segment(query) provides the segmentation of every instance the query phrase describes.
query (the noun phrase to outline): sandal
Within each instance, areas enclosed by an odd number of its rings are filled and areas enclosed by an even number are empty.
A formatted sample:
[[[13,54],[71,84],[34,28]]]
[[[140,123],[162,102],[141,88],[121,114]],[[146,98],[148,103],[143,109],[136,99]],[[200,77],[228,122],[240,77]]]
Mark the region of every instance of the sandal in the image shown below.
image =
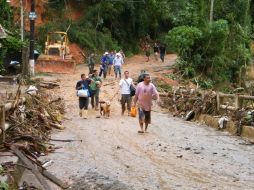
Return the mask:
[[[144,131],[140,131],[139,129],[138,133],[144,133]]]

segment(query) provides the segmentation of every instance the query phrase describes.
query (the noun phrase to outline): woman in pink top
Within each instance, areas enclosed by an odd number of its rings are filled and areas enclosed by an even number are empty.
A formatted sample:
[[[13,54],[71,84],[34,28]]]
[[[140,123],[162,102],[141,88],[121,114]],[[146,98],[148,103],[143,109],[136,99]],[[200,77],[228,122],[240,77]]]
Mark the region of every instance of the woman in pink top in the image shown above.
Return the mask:
[[[153,99],[158,100],[159,100],[159,95],[157,91],[155,86],[151,83],[151,79],[149,74],[145,74],[143,83],[142,81],[137,85],[136,92],[134,99],[134,105],[135,107],[137,103],[138,104],[139,120],[139,122],[141,130],[137,132],[142,133],[147,132],[148,124],[152,123],[151,122],[151,113],[152,101]],[[144,132],[143,126],[145,123],[145,130]]]

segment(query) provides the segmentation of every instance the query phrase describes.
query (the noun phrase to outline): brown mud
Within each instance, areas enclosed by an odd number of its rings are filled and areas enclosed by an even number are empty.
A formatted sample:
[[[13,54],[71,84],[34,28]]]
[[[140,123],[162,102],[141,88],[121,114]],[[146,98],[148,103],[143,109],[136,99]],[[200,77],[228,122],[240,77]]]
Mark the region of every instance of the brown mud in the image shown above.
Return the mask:
[[[144,190],[197,189],[254,189],[254,146],[241,145],[243,140],[224,132],[219,132],[212,128],[172,117],[168,113],[157,106],[153,106],[152,123],[147,134],[138,134],[138,119],[126,116],[121,116],[118,94],[111,102],[112,115],[109,119],[103,118],[96,118],[97,112],[89,109],[89,117],[86,121],[78,116],[78,101],[74,89],[76,81],[80,79],[80,74],[87,71],[87,66],[79,65],[75,74],[57,75],[49,77],[61,79],[61,90],[53,92],[59,94],[64,98],[66,105],[66,112],[64,124],[66,129],[62,131],[57,131],[52,134],[53,139],[74,139],[83,141],[65,142],[51,142],[61,147],[54,153],[42,158],[44,160],[53,160],[53,164],[47,168],[58,177],[72,185],[72,189],[81,189],[88,190],[96,189],[125,190],[129,189]],[[150,62],[145,62],[145,56],[135,56],[127,60],[123,70],[129,70],[131,77],[135,78],[144,67],[149,71],[153,77],[163,76],[161,72],[156,72],[161,68],[165,68],[174,63],[176,56],[168,55],[165,63],[155,62],[152,57]],[[101,100],[111,99],[118,90],[118,81],[111,76],[102,83],[107,85],[101,88]]]

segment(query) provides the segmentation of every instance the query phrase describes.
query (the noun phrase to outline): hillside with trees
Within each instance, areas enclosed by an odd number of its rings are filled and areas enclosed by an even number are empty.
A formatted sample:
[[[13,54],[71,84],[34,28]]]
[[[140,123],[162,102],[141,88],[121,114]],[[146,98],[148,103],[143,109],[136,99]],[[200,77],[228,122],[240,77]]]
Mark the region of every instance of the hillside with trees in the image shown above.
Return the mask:
[[[89,52],[94,51],[103,51],[109,49],[123,49],[129,55],[140,53],[140,45],[143,39],[147,39],[150,43],[157,41],[167,44],[167,50],[173,53],[177,53],[179,57],[176,65],[179,72],[184,78],[200,81],[206,89],[219,83],[227,81],[232,82],[239,82],[239,75],[243,75],[246,67],[251,61],[251,54],[250,47],[252,35],[253,17],[254,2],[249,0],[237,0],[233,2],[229,0],[214,1],[196,0],[181,0],[177,1],[173,0],[124,0],[120,1],[114,0],[104,0],[106,1],[94,0],[87,1],[71,0],[67,1],[61,0],[50,0],[46,4],[44,1],[44,10],[41,14],[44,24],[37,27],[37,48],[42,50],[47,32],[51,31],[60,30],[64,31],[70,26],[68,33],[70,40]],[[6,10],[6,3],[1,3],[1,10],[5,10],[2,14],[2,18],[9,17],[5,19],[1,19],[1,23],[8,28],[11,26],[12,10]]]

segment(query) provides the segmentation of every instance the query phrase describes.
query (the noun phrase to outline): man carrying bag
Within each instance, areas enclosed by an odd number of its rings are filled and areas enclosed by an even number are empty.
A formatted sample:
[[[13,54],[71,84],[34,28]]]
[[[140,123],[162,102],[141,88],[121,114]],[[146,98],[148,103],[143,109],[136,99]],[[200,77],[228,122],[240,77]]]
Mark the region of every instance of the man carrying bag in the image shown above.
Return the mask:
[[[81,80],[77,82],[76,86],[77,94],[78,98],[79,96],[79,109],[80,109],[79,113],[80,117],[84,117],[82,118],[87,119],[88,110],[89,100],[90,93],[89,86],[92,81],[92,80],[88,78],[87,79],[85,74],[81,74]]]
[[[130,115],[131,107],[131,103],[133,94],[133,92],[135,96],[135,89],[134,87],[132,78],[129,77],[129,73],[130,72],[126,71],[124,73],[124,78],[120,80],[119,84],[121,92],[121,97],[122,113],[121,113],[123,117],[126,108],[125,104],[127,104],[128,116]]]

